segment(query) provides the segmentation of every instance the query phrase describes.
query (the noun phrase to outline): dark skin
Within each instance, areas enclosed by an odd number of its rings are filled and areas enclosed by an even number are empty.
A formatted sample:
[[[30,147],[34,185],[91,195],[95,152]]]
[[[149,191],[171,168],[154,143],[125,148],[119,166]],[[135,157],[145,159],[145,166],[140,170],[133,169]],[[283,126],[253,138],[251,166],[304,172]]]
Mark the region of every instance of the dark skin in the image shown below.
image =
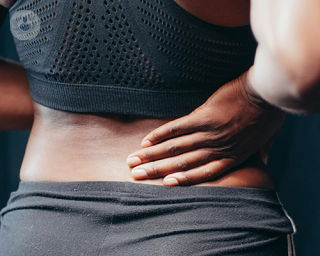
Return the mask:
[[[8,8],[8,9],[12,7],[10,6],[13,6],[16,1],[17,0],[0,0],[0,5],[2,5],[4,7]]]
[[[222,26],[226,26],[230,27],[248,25],[250,22],[250,10],[248,7],[250,4],[250,0],[223,0],[225,1],[217,0],[203,0],[199,1],[189,0],[173,0],[178,4],[184,9],[198,18],[207,22],[210,23]]]
[[[249,89],[245,90],[247,73],[244,73],[241,77],[226,84],[210,97],[205,103],[188,115],[168,123],[148,134],[142,141],[143,149],[130,155],[130,157],[138,157],[141,161],[140,165],[133,170],[134,178],[140,179],[167,176],[164,181],[169,185],[190,185],[214,179],[233,167],[238,165],[260,150],[262,144],[264,149],[259,152],[262,159],[267,160],[266,150],[270,149],[275,137],[279,132],[286,115],[284,111],[251,97],[248,93]],[[145,169],[145,174],[141,171],[134,172],[140,168]],[[168,175],[174,171],[174,175]]]
[[[0,84],[0,118],[1,116],[0,129],[3,130],[24,130],[31,129],[34,117],[33,114],[33,104],[29,94],[30,89],[26,72],[23,66],[19,63],[17,63],[8,59],[0,58],[0,75],[1,79]],[[17,0],[0,0],[0,5],[9,9]]]
[[[30,89],[26,72],[24,68],[21,64],[6,59],[0,58],[0,75],[1,79],[0,86],[0,118],[1,116],[0,129],[3,130],[22,130],[31,129],[33,121],[33,104],[29,94]]]
[[[33,120],[31,117],[34,111],[34,121],[24,160],[21,168],[20,179],[26,181],[76,181],[81,180],[126,181],[159,185],[163,185],[164,176],[170,174],[167,170],[143,180],[137,179],[131,175],[132,165],[127,166],[126,159],[128,155],[138,151],[143,138],[148,138],[155,144],[163,140],[153,141],[150,135],[163,126],[168,128],[168,122],[181,122],[171,118],[151,118],[136,116],[129,117],[125,115],[116,114],[93,115],[72,113],[49,109],[33,102],[33,108],[21,108],[26,110],[24,116],[29,122],[30,127]],[[263,125],[275,116],[272,111],[264,110],[262,105],[256,109],[246,97],[240,97],[237,102],[225,101],[231,97],[246,96],[243,92],[243,84],[236,80],[224,86],[211,97],[209,101],[189,115],[184,117],[184,123],[186,128],[199,129],[192,131],[197,135],[206,128],[207,138],[214,134],[223,134],[223,137],[240,143],[229,153],[239,157],[233,162],[224,159],[224,152],[220,150],[219,154],[207,154],[207,158],[202,159],[201,154],[195,157],[194,165],[204,165],[213,160],[212,155],[216,161],[227,165],[214,172],[211,168],[207,168],[195,174],[196,178],[180,185],[216,186],[232,186],[257,187],[273,189],[273,182],[268,169],[262,159],[266,160],[266,154],[261,152],[268,150],[283,121],[282,117],[277,118],[273,126],[268,128],[261,141],[251,148],[243,150],[241,143],[252,142],[248,139],[240,140],[237,135],[241,128],[246,128],[246,124],[254,128],[251,123],[259,124],[261,118]],[[195,2],[190,0],[178,0],[178,4],[187,11],[192,10],[192,14],[214,24],[228,26],[241,26],[249,23],[249,1],[236,1],[241,6],[232,5],[233,1],[218,1],[204,0]],[[25,72],[9,64],[9,69],[15,70],[16,77],[25,77],[15,85],[22,88],[28,88],[25,76]],[[19,100],[6,103],[4,116],[12,110],[15,114],[14,108]],[[172,171],[177,171],[175,167],[177,162],[170,162],[170,155],[166,155],[162,160],[165,165],[169,164]],[[216,123],[220,116],[225,116],[229,119],[220,120],[220,127],[211,125],[213,119]],[[203,154],[208,146],[199,140],[198,148]],[[10,129],[16,126],[14,118],[3,127]],[[249,129],[248,133],[240,133],[242,138],[250,138],[254,129]],[[214,111],[215,105],[223,103],[219,113]],[[250,114],[246,119],[239,118],[244,111]],[[27,99],[23,106],[29,106],[31,101],[25,93]],[[195,127],[191,125],[196,121],[203,125]],[[230,111],[230,105],[234,111],[240,107],[241,112]],[[182,167],[186,165],[178,162],[178,166]],[[21,126],[24,130],[24,122],[20,122]],[[231,125],[235,120],[238,126]],[[219,146],[223,147],[224,139]],[[257,134],[261,134],[261,130],[257,130]],[[12,95],[17,94],[12,89]],[[7,82],[2,80],[3,86]]]

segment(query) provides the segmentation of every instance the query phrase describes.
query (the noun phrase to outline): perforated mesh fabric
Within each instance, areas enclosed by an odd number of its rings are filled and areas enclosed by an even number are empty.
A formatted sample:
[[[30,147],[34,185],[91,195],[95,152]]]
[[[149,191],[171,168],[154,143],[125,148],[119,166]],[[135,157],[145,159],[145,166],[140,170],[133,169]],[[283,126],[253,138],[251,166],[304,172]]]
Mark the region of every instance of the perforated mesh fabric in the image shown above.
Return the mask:
[[[40,31],[36,38],[26,41],[15,40],[18,53],[21,61],[27,70],[33,100],[45,106],[66,111],[89,113],[118,113],[160,117],[179,117],[187,114],[202,104],[223,84],[237,77],[252,65],[257,44],[249,26],[229,28],[209,24],[188,13],[172,0],[106,0],[102,1],[84,0],[63,1],[59,0],[49,0],[19,1],[10,9],[10,15],[19,10],[33,10],[41,20]]]

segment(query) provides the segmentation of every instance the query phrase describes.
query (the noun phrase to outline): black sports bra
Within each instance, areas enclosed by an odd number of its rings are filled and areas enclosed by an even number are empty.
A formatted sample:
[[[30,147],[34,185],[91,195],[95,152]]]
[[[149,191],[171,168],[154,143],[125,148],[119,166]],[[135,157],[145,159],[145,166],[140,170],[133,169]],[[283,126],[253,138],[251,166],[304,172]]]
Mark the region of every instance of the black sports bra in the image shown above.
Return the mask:
[[[224,27],[210,24],[199,19],[189,13],[172,0],[27,0],[18,0],[10,9],[11,29],[17,38],[14,38],[19,57],[27,72],[31,89],[30,93],[33,101],[48,107],[65,111],[87,113],[117,113],[157,117],[178,117],[188,114],[207,100],[220,86],[237,77],[252,65],[257,44],[252,33],[250,26],[236,27]]]

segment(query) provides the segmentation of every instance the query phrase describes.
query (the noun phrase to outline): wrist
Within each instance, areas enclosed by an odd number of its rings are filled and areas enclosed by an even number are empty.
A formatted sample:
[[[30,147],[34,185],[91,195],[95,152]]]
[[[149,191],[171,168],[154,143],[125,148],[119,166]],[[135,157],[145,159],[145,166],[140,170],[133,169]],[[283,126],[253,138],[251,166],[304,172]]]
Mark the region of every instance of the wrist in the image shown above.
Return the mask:
[[[276,106],[273,105],[264,99],[254,88],[252,84],[251,74],[252,74],[254,66],[251,66],[249,70],[245,72],[241,75],[241,79],[242,85],[246,95],[245,95],[248,101],[251,105],[253,105],[258,108],[266,110],[282,110]]]

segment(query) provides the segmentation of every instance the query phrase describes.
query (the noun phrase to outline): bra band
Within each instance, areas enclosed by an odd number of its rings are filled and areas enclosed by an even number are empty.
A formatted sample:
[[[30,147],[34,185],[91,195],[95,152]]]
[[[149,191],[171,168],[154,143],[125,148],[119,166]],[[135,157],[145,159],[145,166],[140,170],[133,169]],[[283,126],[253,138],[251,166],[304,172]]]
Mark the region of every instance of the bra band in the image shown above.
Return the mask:
[[[0,3],[0,29],[1,29],[3,25],[6,18],[8,12],[8,8],[3,7]]]

